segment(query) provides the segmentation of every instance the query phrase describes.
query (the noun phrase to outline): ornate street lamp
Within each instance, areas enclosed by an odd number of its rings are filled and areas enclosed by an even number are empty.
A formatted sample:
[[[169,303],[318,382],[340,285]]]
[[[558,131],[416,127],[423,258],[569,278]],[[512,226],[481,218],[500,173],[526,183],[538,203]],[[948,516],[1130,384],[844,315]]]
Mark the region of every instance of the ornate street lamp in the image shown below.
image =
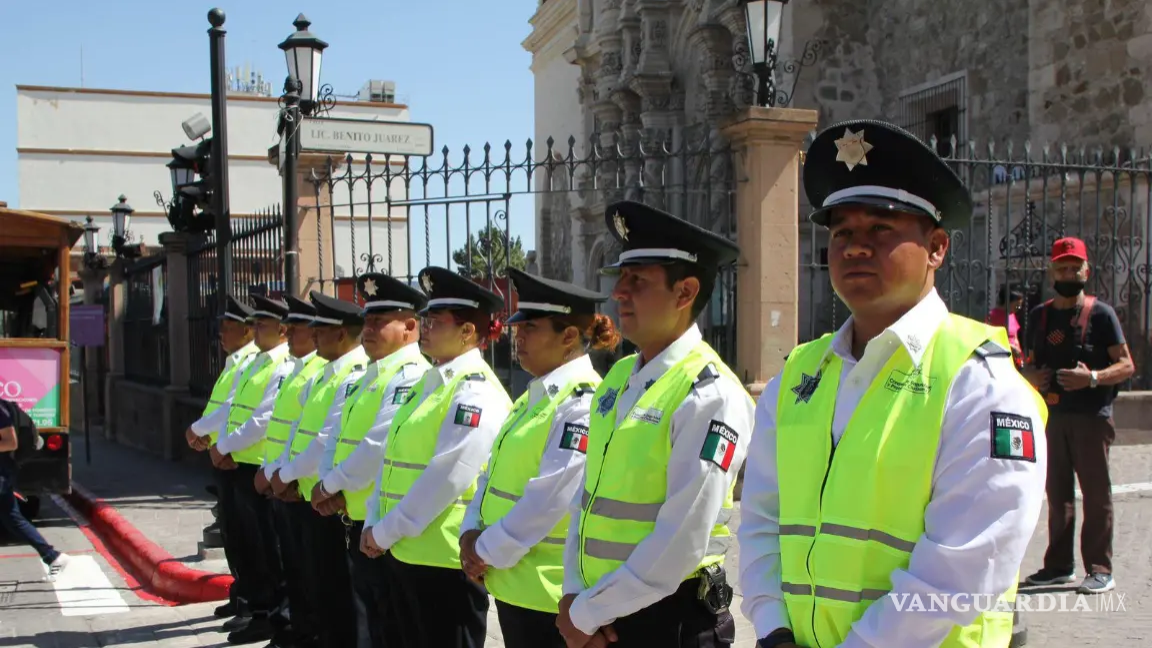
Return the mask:
[[[278,46],[285,52],[289,80],[296,79],[295,89],[304,112],[308,113],[315,104],[321,100],[320,72],[323,52],[329,45],[307,30],[311,23],[303,14],[299,14],[293,24],[297,30]]]
[[[107,267],[108,263],[107,259],[100,254],[99,233],[100,228],[94,222],[91,216],[87,216],[85,220],[84,233],[84,254],[83,261],[86,268],[93,269],[103,269]]]
[[[784,6],[789,0],[743,0],[753,71],[757,79],[756,105],[772,107],[777,105],[777,93],[774,75],[778,63],[780,35]]]
[[[118,256],[129,257],[137,257],[141,254],[139,244],[127,245],[127,238],[129,231],[130,219],[134,209],[127,203],[125,195],[120,195],[117,203],[110,208],[113,220],[113,227],[112,246]]]

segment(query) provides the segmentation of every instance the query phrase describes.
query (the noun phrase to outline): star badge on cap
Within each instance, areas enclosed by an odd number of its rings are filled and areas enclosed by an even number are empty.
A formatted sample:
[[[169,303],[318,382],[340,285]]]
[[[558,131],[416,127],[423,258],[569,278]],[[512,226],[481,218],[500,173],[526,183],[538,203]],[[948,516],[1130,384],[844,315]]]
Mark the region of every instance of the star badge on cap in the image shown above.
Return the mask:
[[[822,372],[818,371],[815,375],[809,375],[802,372],[801,383],[791,388],[791,390],[796,396],[796,404],[804,403],[808,403],[818,386],[822,376]]]
[[[626,225],[624,217],[617,211],[613,217],[613,222],[616,230],[622,240],[627,241],[629,231]]]
[[[374,279],[370,278],[367,278],[364,283],[363,289],[366,294],[370,296],[375,296],[377,293],[377,285]]]
[[[421,280],[421,284],[425,292],[431,294],[433,285],[431,277],[425,273]]]
[[[862,130],[857,134],[846,128],[844,137],[834,141],[838,151],[836,161],[845,163],[850,171],[858,165],[867,166],[866,154],[874,147],[864,140],[864,131]]]

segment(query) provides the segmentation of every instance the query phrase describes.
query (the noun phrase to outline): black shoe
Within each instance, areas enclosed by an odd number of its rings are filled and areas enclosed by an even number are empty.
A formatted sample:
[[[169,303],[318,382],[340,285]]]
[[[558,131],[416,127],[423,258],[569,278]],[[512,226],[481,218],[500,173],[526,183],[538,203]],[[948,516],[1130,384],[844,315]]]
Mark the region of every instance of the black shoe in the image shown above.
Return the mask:
[[[1072,583],[1075,579],[1075,574],[1071,572],[1063,572],[1056,570],[1045,568],[1034,573],[1026,578],[1026,583],[1030,585],[1039,586]]]
[[[246,627],[234,631],[229,634],[227,638],[228,643],[233,644],[241,644],[270,641],[274,635],[274,631],[270,622],[266,616],[251,617]]]
[[[224,623],[221,629],[221,632],[230,632],[241,629],[247,626],[252,617],[248,616],[236,616]]]
[[[226,618],[236,616],[238,613],[238,605],[233,601],[229,601],[228,603],[218,606],[214,611],[214,616],[218,618]]]

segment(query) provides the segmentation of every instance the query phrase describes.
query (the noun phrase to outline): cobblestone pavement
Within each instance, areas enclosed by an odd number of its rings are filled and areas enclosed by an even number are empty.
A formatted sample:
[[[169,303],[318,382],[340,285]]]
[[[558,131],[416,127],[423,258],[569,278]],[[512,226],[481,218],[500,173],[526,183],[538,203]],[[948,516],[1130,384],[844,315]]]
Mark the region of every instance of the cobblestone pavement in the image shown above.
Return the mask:
[[[142,598],[94,548],[85,536],[53,502],[47,502],[38,524],[49,541],[78,558],[80,569],[55,583],[44,582],[42,564],[23,546],[0,546],[0,648],[32,646],[39,648],[121,647],[126,648],[204,646],[227,646],[225,635],[217,631],[221,622],[211,616],[215,604],[167,606]],[[1029,646],[1125,647],[1147,645],[1152,623],[1152,492],[1137,492],[1116,496],[1116,535],[1114,547],[1117,588],[1112,597],[1088,597],[1086,611],[1025,611]],[[123,448],[93,444],[93,469],[84,467],[82,457],[76,467],[76,481],[103,479],[103,484],[88,487],[109,500],[144,531],[176,557],[193,555],[202,526],[210,520],[210,501],[201,488],[208,480],[208,471],[162,461]],[[1125,446],[1114,449],[1113,474],[1116,485],[1152,481],[1152,446]],[[1039,567],[1047,541],[1043,517],[1022,568],[1022,577]],[[749,624],[737,614],[738,630],[736,648],[752,648],[756,642]],[[489,618],[489,646],[502,646],[494,609]],[[1069,607],[1075,604],[1074,588],[1027,588],[1031,592],[1072,591]],[[1111,611],[1099,609],[1105,600],[1112,606]]]

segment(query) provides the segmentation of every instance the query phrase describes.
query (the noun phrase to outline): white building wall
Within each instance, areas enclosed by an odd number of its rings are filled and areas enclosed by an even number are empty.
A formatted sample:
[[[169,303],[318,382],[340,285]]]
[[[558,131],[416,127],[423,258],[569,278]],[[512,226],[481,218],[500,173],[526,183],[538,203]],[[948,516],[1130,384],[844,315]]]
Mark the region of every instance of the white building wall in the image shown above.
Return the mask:
[[[158,189],[165,199],[171,199],[171,181],[167,166],[172,148],[191,144],[180,124],[198,112],[211,119],[209,95],[17,86],[18,201],[9,201],[15,206],[81,221],[91,214],[106,244],[112,232],[110,208],[123,193],[136,211],[130,225],[132,240],[157,246],[159,233],[171,230],[165,215],[152,196]],[[276,99],[232,94],[228,103],[230,206],[234,218],[240,218],[282,203],[282,182],[277,168],[268,162],[268,150],[279,143],[276,121],[279,108]],[[336,210],[336,261],[351,276],[353,231],[347,189],[334,191]],[[409,121],[408,107],[397,104],[353,102],[337,104],[329,116],[390,121]],[[403,182],[394,182],[389,193],[381,180],[373,186],[374,218],[374,250],[387,260],[388,219],[384,218],[386,192],[396,201],[405,198]],[[394,209],[390,225],[393,243],[393,270],[398,274],[407,272],[406,244],[406,226],[403,209]],[[368,250],[367,192],[359,188],[354,196],[357,266],[365,265],[358,257]],[[299,188],[302,198],[314,195],[313,188],[304,182]],[[362,173],[362,165],[353,165],[353,173]],[[324,250],[324,257],[331,259],[332,250]]]

